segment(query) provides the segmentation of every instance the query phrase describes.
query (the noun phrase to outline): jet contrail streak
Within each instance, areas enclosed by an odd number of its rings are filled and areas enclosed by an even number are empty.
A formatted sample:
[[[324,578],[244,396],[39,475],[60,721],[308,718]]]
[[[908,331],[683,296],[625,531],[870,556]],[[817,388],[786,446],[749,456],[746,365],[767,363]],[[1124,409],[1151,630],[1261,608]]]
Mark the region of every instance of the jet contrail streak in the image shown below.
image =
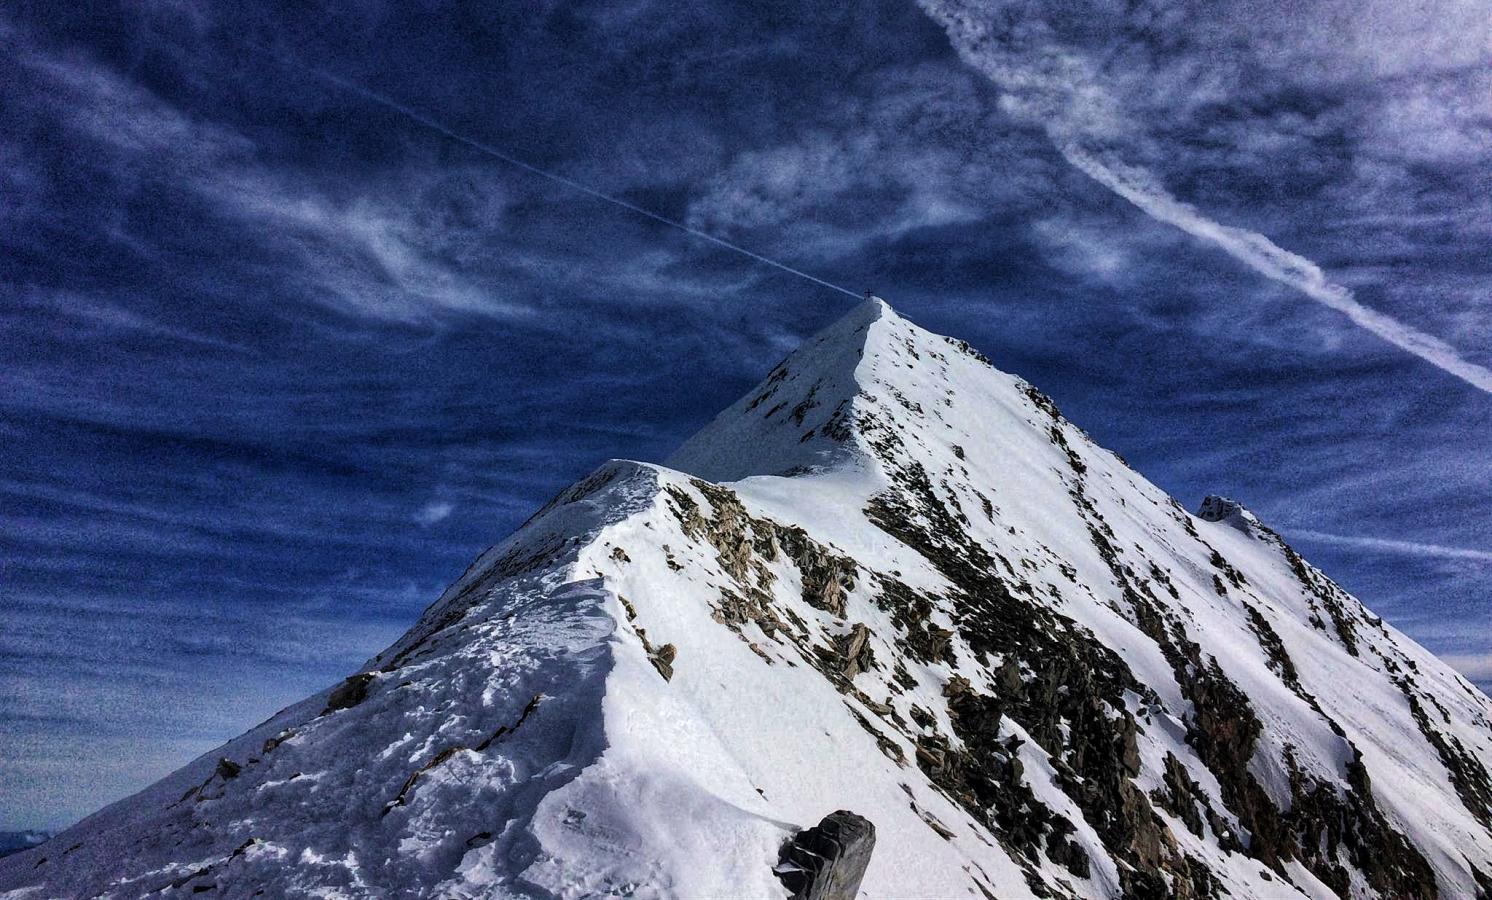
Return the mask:
[[[1022,123],[1042,126],[1066,161],[1155,220],[1166,223],[1220,249],[1262,275],[1294,289],[1314,301],[1344,315],[1353,324],[1478,389],[1492,395],[1492,369],[1465,358],[1455,346],[1361,303],[1347,287],[1333,282],[1319,265],[1282,247],[1260,233],[1222,223],[1172,195],[1148,169],[1125,164],[1089,148],[1109,144],[1114,133],[1122,133],[1123,103],[1105,88],[1101,66],[1064,46],[1055,39],[1031,39],[1049,33],[1020,18],[1041,6],[1027,3],[1007,18],[980,0],[917,0],[925,13],[942,26],[962,59],[996,86],[1008,113]]]
[[[440,134],[448,139],[530,173],[676,229],[756,261],[838,292],[858,298],[860,294],[643,207],[570,178],[547,170],[504,152],[489,144],[459,133],[428,115],[399,101],[341,77],[281,56],[263,47],[255,48],[281,63],[304,72],[319,80],[336,86],[398,113]]]
[[[1485,563],[1492,562],[1492,551],[1390,539],[1341,535],[1305,529],[1290,529],[1291,538],[1298,537],[1346,547],[1418,556],[1466,560]]]
[[[1485,392],[1492,393],[1492,371],[1462,357],[1457,349],[1445,342],[1358,302],[1350,290],[1329,280],[1325,272],[1312,261],[1278,246],[1262,234],[1215,222],[1190,205],[1175,198],[1151,179],[1146,171],[1104,162],[1074,145],[1058,143],[1059,150],[1070,163],[1153,218],[1210,243],[1266,277],[1296,289],[1313,300],[1346,315],[1350,321],[1391,344]]]

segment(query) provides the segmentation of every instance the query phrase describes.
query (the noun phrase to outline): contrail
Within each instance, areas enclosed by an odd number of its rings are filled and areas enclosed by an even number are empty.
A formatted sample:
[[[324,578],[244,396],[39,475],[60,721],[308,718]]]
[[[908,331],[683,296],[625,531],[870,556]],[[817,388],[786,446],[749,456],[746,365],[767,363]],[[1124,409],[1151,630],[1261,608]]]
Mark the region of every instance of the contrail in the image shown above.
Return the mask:
[[[1316,301],[1346,315],[1356,325],[1485,392],[1492,393],[1492,371],[1462,358],[1454,346],[1359,303],[1348,289],[1329,280],[1323,270],[1312,261],[1278,246],[1262,234],[1215,222],[1190,205],[1174,197],[1144,171],[1102,161],[1073,144],[1059,144],[1058,149],[1070,163],[1153,218],[1176,227],[1197,238],[1207,241],[1266,277],[1290,286]]]
[[[1331,281],[1319,265],[1274,243],[1262,234],[1218,222],[1170,194],[1148,170],[1101,158],[1087,148],[1096,143],[1102,145],[1123,132],[1123,105],[1106,87],[1101,72],[1090,61],[1057,44],[1032,38],[1044,33],[994,14],[977,0],[917,0],[924,12],[944,29],[959,56],[1000,90],[1002,107],[1016,119],[1043,128],[1061,154],[1071,164],[1151,217],[1216,246],[1262,275],[1297,290],[1314,301],[1346,315],[1353,324],[1485,392],[1492,393],[1492,370],[1465,359],[1454,346],[1360,303],[1347,288]]]
[[[859,298],[860,294],[671,218],[637,205],[623,198],[597,189],[568,177],[542,168],[505,152],[485,142],[461,134],[426,114],[397,100],[334,74],[291,60],[263,47],[255,46],[258,50],[284,65],[300,70],[323,82],[331,84],[392,110],[450,140],[530,173],[676,229],[771,267],[849,296]]]
[[[1418,556],[1486,562],[1492,562],[1492,551],[1390,539],[1346,536],[1305,529],[1290,529],[1291,536],[1347,547]]]

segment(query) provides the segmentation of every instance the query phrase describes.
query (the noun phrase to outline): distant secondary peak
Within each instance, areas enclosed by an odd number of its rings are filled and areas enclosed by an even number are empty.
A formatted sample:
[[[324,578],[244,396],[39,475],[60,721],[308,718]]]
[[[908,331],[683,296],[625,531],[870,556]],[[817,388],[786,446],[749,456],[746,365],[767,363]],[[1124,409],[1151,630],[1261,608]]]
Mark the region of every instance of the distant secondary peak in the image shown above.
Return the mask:
[[[1232,499],[1215,495],[1208,495],[1204,499],[1197,516],[1205,521],[1227,524],[1255,537],[1280,541],[1278,535],[1271,529],[1264,525],[1258,517],[1241,503]]]
[[[1216,495],[1207,495],[1203,501],[1198,516],[1204,520],[1214,522],[1223,521],[1235,515],[1247,513],[1247,509],[1240,503],[1232,499]]]

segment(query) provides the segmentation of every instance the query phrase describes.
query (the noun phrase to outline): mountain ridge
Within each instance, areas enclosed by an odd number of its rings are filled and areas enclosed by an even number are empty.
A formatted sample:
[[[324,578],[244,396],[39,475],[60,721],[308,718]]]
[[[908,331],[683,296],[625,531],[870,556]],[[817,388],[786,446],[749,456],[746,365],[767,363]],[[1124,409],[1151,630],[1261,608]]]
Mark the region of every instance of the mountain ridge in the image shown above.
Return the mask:
[[[773,870],[783,840],[839,807],[867,816],[882,837],[861,885],[866,896],[1484,896],[1492,891],[1492,702],[1333,583],[1238,503],[1210,497],[1195,517],[1066,419],[1047,397],[957,340],[927,333],[872,299],[823,330],[660,465],[613,460],[562,492],[506,540],[481,555],[401,639],[344,682],[287,710],[145,791],[89,818],[47,845],[0,863],[0,889],[121,896],[209,887],[234,897],[259,889],[366,896],[385,891],[448,896],[775,896],[784,890]]]

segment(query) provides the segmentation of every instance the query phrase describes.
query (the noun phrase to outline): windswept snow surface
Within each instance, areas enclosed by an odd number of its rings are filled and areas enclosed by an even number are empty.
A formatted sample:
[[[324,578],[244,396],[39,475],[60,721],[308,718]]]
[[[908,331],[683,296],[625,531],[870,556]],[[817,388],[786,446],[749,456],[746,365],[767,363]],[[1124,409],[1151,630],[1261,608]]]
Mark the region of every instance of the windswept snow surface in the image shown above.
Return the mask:
[[[916,328],[878,300],[863,304],[802,347],[662,466],[613,461],[566,491],[473,565],[402,639],[349,678],[33,850],[0,861],[0,897],[138,896],[212,891],[214,896],[782,897],[773,868],[785,838],[841,807],[871,819],[879,839],[861,890],[866,897],[1485,896],[1492,890],[1492,702],[1345,593],[1239,504],[1212,497],[1194,517],[1061,416],[1048,398],[963,345]]]

